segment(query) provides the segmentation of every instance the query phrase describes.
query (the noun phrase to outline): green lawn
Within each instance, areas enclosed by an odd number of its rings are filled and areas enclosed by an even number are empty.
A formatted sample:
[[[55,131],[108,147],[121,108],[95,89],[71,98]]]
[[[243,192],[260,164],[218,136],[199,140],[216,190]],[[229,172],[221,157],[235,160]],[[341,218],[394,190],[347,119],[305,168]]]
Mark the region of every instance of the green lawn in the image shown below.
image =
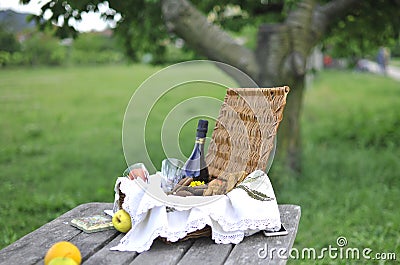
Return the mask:
[[[85,68],[55,68],[0,70],[0,122],[2,130],[0,136],[0,193],[2,197],[0,204],[0,249],[78,204],[94,201],[105,201],[112,202],[114,198],[114,186],[116,178],[122,174],[126,166],[121,140],[122,126],[126,108],[132,95],[144,80],[161,68],[138,65],[130,66],[108,66]],[[144,98],[133,103],[146,105],[155,103],[147,119],[145,140],[151,161],[159,171],[164,154],[160,136],[162,122],[166,114],[177,104],[184,100],[199,95],[207,95],[222,100],[226,90],[220,85],[200,83],[196,84],[182,84],[155,102],[149,102]],[[189,155],[194,143],[196,120],[189,120],[178,134],[170,129],[163,130],[165,139],[176,139],[179,134],[181,148],[185,155]],[[233,82],[214,68],[182,69],[182,74],[187,78],[196,77],[200,71],[205,76],[212,76],[228,84]],[[146,157],[144,148],[133,156],[135,162],[144,161]],[[132,135],[133,146],[129,146],[128,153],[143,141]],[[200,106],[191,104],[187,111],[197,115]],[[127,120],[133,124],[138,123],[147,117],[139,116],[133,121]],[[165,80],[156,80],[155,85],[162,86]],[[135,107],[133,114],[141,112],[140,106]]]
[[[390,65],[398,67],[400,67],[400,58],[396,58],[398,57],[394,58],[391,58],[390,63]]]
[[[94,201],[112,201],[114,181],[126,167],[121,140],[121,130],[126,107],[135,89],[148,77],[160,69],[142,65],[108,66],[85,68],[54,68],[1,70],[0,75],[0,175],[2,199],[0,203],[0,249],[80,203]],[[337,237],[346,236],[349,247],[370,248],[375,252],[396,252],[400,256],[400,240],[398,227],[400,213],[395,202],[400,196],[400,165],[399,161],[400,123],[400,96],[399,83],[384,77],[348,72],[327,71],[319,74],[314,83],[306,92],[302,123],[303,145],[303,174],[295,180],[282,176],[271,175],[271,180],[275,187],[279,203],[298,204],[302,206],[302,215],[295,247],[321,249],[330,245],[335,247]],[[165,156],[160,135],[179,145],[186,156],[189,152],[193,143],[195,120],[186,118],[196,116],[199,110],[186,104],[181,112],[175,113],[175,105],[199,94],[222,100],[225,92],[218,84],[183,84],[155,102],[142,101],[143,105],[155,103],[148,116],[141,116],[139,102],[137,116],[130,114],[127,121],[140,123],[139,119],[147,118],[145,142],[152,162],[157,169]],[[177,136],[173,130],[163,129],[161,123],[167,118],[166,113],[174,113],[174,118],[184,117],[187,121]],[[180,74],[187,76],[199,71],[207,75],[214,75],[225,83],[232,84],[230,80],[215,69],[202,67],[198,69],[184,68]],[[326,259],[321,264],[333,263],[342,264],[346,261]],[[143,152],[133,158],[139,161],[145,158]],[[208,104],[200,107],[214,111]]]
[[[398,225],[400,217],[396,202],[400,196],[400,165],[399,161],[400,123],[400,114],[398,110],[400,103],[400,83],[384,77],[365,74],[345,72],[322,72],[316,79],[314,84],[305,95],[304,115],[302,121],[303,128],[304,170],[301,178],[287,183],[279,193],[281,202],[294,202],[302,205],[302,217],[295,246],[299,248],[313,247],[319,250],[330,245],[337,248],[336,239],[340,236],[346,236],[350,248],[370,248],[375,252],[396,252],[399,261],[400,249],[400,241]],[[320,264],[328,264],[333,260],[327,259]],[[338,259],[333,263],[344,264],[343,260]],[[375,261],[369,264],[379,263]]]
[[[124,160],[120,139],[123,113],[132,91],[146,77],[156,70],[151,68],[133,66],[126,67],[30,69],[4,70],[0,71],[0,102],[0,120],[1,126],[0,149],[0,174],[2,199],[0,203],[1,228],[0,247],[7,245],[23,235],[54,218],[65,211],[81,203],[91,201],[112,201],[112,186],[116,176],[124,169]]]

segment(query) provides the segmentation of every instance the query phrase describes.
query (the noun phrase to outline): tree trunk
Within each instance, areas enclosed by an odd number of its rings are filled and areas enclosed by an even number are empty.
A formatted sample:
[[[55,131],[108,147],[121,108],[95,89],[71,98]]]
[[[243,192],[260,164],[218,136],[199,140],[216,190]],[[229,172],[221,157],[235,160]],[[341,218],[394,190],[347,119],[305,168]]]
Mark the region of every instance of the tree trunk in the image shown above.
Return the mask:
[[[277,163],[297,173],[301,171],[301,155],[300,118],[302,106],[306,71],[306,60],[312,49],[318,42],[336,18],[344,16],[351,8],[356,6],[359,0],[333,0],[322,6],[317,6],[316,0],[302,0],[298,2],[298,7],[291,12],[282,24],[265,25],[261,26],[258,33],[257,50],[254,52],[239,44],[226,32],[219,27],[208,22],[205,16],[198,11],[188,0],[162,0],[162,8],[167,27],[185,40],[187,44],[210,59],[226,63],[241,70],[254,80],[261,87],[268,87],[288,85],[291,90],[288,97],[283,120],[278,131],[278,145],[276,157]],[[242,86],[246,86],[248,79],[232,76]],[[225,70],[230,75],[228,66]]]
[[[284,117],[278,130],[277,149],[275,156],[274,164],[290,170],[296,174],[301,172],[301,152],[300,117],[302,106],[305,76],[306,62],[310,47],[307,47],[311,44],[303,41],[298,43],[294,50],[292,35],[294,30],[286,24],[275,24],[273,25],[264,25],[260,27],[258,35],[258,43],[256,52],[260,69],[260,73],[258,79],[258,83],[262,86],[267,87],[288,85],[291,89],[287,99],[287,102],[284,113]]]
[[[277,142],[277,150],[275,156],[276,163],[286,169],[290,170],[296,174],[301,173],[301,155],[302,151],[301,144],[301,124],[300,122],[304,88],[304,78],[300,78],[295,85],[293,84],[291,91],[288,95],[287,102],[284,113],[284,117],[278,131]]]

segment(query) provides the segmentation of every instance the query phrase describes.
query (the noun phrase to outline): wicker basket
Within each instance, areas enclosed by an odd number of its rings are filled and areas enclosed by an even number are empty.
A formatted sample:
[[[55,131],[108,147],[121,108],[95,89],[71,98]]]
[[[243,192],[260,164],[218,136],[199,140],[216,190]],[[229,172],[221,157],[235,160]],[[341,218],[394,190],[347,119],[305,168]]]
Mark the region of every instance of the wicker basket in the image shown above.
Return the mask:
[[[244,88],[228,89],[213,131],[211,141],[206,158],[209,172],[211,180],[225,173],[232,173],[244,171],[247,175],[257,169],[265,170],[268,164],[270,164],[273,157],[271,156],[275,143],[275,138],[279,124],[283,117],[283,112],[286,102],[286,98],[289,91],[289,87],[285,86],[283,87],[269,88]],[[211,236],[211,228],[207,226],[204,228],[188,234],[179,241],[200,237],[207,237]],[[122,208],[122,204],[125,194],[119,191],[119,208]],[[160,238],[163,242],[169,242],[164,238]]]
[[[206,158],[209,172],[211,177],[215,178],[223,173],[228,173],[244,171],[248,174],[257,169],[266,169],[267,165],[271,163],[272,158],[271,153],[274,149],[275,139],[279,124],[283,117],[283,112],[286,102],[286,98],[290,88],[288,86],[273,88],[246,88],[228,89],[228,90],[213,132],[211,141]]]

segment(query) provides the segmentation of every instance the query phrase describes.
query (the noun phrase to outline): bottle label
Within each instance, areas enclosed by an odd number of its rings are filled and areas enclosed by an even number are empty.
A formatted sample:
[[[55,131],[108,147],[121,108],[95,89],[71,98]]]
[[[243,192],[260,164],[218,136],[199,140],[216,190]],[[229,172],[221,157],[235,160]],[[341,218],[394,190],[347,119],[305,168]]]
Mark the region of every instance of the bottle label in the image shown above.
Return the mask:
[[[204,144],[205,142],[205,138],[200,138],[196,140],[195,143]]]

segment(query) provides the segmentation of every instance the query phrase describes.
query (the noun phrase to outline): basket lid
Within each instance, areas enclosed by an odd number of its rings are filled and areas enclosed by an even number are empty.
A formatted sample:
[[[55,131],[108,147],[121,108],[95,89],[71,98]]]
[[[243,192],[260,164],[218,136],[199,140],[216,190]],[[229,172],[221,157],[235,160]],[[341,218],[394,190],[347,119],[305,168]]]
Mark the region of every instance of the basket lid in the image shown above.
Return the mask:
[[[206,159],[207,161],[209,173],[211,178],[215,178],[224,173],[230,173],[244,171],[248,174],[257,169],[261,169],[267,172],[271,166],[274,155],[276,140],[276,136],[279,125],[283,117],[283,112],[286,102],[286,97],[290,90],[288,86],[268,88],[232,88],[228,89],[213,131]]]

